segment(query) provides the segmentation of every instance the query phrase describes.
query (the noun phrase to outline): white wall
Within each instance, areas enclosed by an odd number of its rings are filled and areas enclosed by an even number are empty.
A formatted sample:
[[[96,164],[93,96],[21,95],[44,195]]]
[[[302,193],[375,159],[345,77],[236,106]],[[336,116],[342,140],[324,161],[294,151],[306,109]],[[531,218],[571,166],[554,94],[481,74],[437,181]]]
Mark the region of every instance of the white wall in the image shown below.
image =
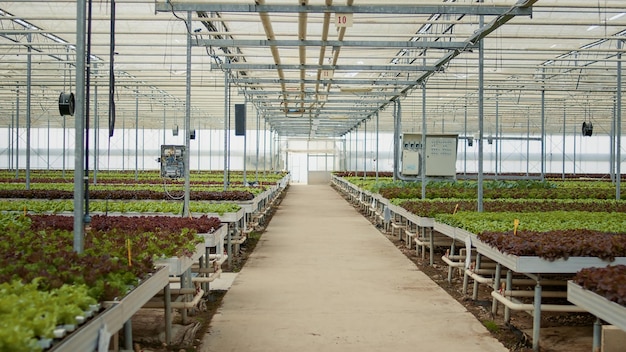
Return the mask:
[[[322,145],[312,145],[305,140],[291,141],[288,149],[284,139],[281,143],[282,166],[286,155],[301,154],[300,159],[289,161],[289,169],[297,168],[297,178],[306,183],[307,171],[320,171],[320,155],[329,155],[333,160],[325,159],[322,164],[331,171],[343,169],[344,161],[348,170],[374,171],[376,166],[376,138],[374,133],[367,133],[368,139],[364,142],[362,134],[347,136],[345,142],[345,161],[342,153],[344,146],[342,141],[323,141]],[[184,130],[180,130],[178,136],[173,136],[171,130],[166,131],[164,140],[162,130],[138,130],[138,139],[135,139],[135,130],[120,130],[109,140],[107,131],[100,132],[98,169],[132,170],[157,169],[161,166],[155,161],[159,155],[161,144],[184,144]],[[564,142],[562,135],[551,135],[546,138],[546,173],[562,173],[564,164],[566,173],[610,173],[610,138],[606,135],[587,137],[567,135]],[[540,141],[505,140],[489,144],[484,140],[484,173],[495,172],[497,163],[499,172],[537,173],[541,171],[541,145]],[[74,129],[65,130],[65,144],[62,129],[31,129],[31,169],[74,169]],[[190,170],[224,170],[224,132],[220,130],[196,130],[196,140],[191,140]],[[3,127],[0,131],[0,168],[16,168],[16,132]],[[460,140],[456,167],[458,172],[474,173],[478,171],[478,145],[475,140],[473,147],[468,147],[465,140]],[[391,133],[380,133],[378,143],[378,171],[393,171],[393,137]],[[244,138],[230,133],[230,170],[243,170]],[[270,169],[270,150],[277,154],[277,142],[271,147],[270,134],[260,131],[259,136],[259,155],[261,161],[259,170]],[[247,168],[253,167],[256,157],[257,141],[256,130],[249,130],[247,137],[246,150]],[[19,167],[23,169],[26,165],[26,131],[20,128],[19,139]],[[95,138],[90,135],[90,169],[94,170]],[[622,148],[622,163],[626,156],[626,151]],[[563,162],[563,150],[565,150],[565,164]],[[626,147],[626,139],[621,144]],[[496,157],[496,144],[499,151]],[[368,150],[363,153],[364,146]],[[626,165],[622,164],[623,171]]]

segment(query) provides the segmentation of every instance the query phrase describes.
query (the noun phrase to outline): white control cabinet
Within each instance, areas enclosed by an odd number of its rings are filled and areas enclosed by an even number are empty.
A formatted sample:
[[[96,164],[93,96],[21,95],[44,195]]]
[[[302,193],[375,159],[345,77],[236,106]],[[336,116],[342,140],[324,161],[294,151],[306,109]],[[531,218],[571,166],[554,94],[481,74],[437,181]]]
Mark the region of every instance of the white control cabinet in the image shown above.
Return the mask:
[[[428,177],[433,177],[456,178],[456,163],[457,157],[458,135],[454,134],[427,134],[425,140],[425,148],[423,148],[423,141],[422,134],[412,133],[404,133],[402,137],[402,175],[409,176],[414,176],[421,175],[421,158],[425,156],[425,175]]]

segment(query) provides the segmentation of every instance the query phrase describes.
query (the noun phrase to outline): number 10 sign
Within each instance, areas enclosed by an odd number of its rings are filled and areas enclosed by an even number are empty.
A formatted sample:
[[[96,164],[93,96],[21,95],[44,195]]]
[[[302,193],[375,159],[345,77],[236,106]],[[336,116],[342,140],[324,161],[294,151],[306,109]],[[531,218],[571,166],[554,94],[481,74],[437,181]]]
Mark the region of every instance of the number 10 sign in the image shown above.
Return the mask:
[[[336,13],[335,16],[335,23],[336,27],[351,27],[353,23],[353,14],[351,13]]]

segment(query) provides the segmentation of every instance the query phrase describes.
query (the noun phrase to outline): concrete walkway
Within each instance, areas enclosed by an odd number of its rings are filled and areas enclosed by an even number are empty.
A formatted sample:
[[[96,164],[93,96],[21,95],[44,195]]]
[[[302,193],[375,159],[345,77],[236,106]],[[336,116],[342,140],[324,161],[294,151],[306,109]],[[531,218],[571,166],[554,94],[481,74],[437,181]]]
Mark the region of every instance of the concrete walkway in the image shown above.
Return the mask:
[[[452,351],[475,352],[507,351],[471,314],[420,271],[387,239],[329,186],[291,185],[285,198],[253,253],[224,298],[223,305],[213,319],[211,327],[202,344],[204,352],[249,351],[295,352],[368,351]]]

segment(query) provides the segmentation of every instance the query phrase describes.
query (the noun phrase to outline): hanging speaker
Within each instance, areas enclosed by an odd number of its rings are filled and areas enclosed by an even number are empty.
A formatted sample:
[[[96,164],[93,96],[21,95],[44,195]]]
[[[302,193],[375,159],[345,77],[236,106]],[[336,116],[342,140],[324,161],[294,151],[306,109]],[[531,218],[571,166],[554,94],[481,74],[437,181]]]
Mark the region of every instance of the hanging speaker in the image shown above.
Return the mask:
[[[179,130],[179,129],[177,124],[172,130],[172,132],[173,136],[178,136]]]
[[[582,127],[582,135],[585,136],[592,136],[593,130],[593,126],[591,122],[583,122]]]
[[[245,104],[235,104],[235,135],[238,136],[245,136],[246,124],[246,109]]]
[[[195,140],[196,136],[196,130],[194,129],[195,130],[191,130],[190,133],[190,138],[191,140]]]
[[[59,111],[61,116],[66,116],[68,115],[72,116],[74,115],[75,107],[75,98],[73,93],[61,93],[59,97]]]

